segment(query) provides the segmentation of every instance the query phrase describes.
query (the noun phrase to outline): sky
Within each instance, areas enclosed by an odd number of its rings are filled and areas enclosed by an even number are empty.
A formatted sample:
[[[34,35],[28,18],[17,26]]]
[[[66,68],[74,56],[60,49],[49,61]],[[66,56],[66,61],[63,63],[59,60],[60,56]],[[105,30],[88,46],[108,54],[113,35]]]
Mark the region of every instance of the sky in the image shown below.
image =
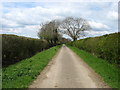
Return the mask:
[[[91,37],[100,36],[106,34],[118,32],[118,2],[4,2],[0,3],[0,9],[1,13],[0,20],[1,21],[0,26],[2,26],[2,28],[0,28],[0,34],[15,34],[21,36],[31,37],[34,38],[38,38],[37,34],[39,30],[40,26],[40,24],[49,21],[56,19],[63,19],[67,17],[75,17],[82,18],[86,19],[92,28],[91,30],[86,32],[86,37]],[[68,39],[68,35],[63,37],[67,37]]]

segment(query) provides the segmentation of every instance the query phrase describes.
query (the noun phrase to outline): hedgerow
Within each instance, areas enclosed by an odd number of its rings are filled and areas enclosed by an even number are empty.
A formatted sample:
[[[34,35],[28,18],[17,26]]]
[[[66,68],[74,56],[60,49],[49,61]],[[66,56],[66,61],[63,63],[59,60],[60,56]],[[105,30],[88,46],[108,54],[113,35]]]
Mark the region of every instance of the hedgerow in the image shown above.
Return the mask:
[[[2,63],[3,67],[13,64],[22,60],[23,59],[30,57],[39,52],[44,50],[45,49],[49,48],[50,47],[49,43],[48,43],[45,41],[38,39],[29,38],[15,35],[2,34]]]
[[[118,52],[119,49],[120,51],[118,40],[120,39],[119,35],[120,37],[120,33],[112,33],[114,34],[104,35],[99,37],[95,37],[83,39],[73,42],[68,43],[68,45],[74,46],[82,50],[84,50],[91,53],[96,56],[100,58],[104,59],[111,63],[116,64],[120,64],[120,58]]]

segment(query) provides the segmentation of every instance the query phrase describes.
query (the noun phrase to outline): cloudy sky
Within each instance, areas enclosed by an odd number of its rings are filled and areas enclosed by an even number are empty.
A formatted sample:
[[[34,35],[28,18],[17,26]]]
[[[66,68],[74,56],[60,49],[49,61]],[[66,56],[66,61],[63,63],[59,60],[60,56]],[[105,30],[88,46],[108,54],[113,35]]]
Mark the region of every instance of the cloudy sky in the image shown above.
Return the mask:
[[[1,15],[0,19],[2,27],[0,30],[0,33],[9,34],[14,34],[22,36],[30,37],[34,38],[38,38],[37,35],[38,30],[39,26],[41,23],[55,19],[63,19],[66,17],[70,16],[75,17],[79,17],[87,19],[92,28],[93,29],[88,32],[87,33],[87,37],[91,37],[98,36],[106,34],[113,33],[118,31],[118,3],[116,2],[3,2],[2,1],[0,10],[2,13],[2,17]]]

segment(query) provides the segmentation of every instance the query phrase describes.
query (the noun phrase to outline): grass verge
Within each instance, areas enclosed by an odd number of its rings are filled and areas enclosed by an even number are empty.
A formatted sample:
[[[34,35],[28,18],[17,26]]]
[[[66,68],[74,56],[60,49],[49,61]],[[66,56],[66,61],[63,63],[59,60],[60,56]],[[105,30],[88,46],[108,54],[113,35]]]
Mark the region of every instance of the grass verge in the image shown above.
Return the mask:
[[[71,49],[78,55],[91,67],[92,67],[95,72],[99,74],[108,85],[113,88],[120,88],[118,84],[119,77],[118,72],[120,72],[120,70],[116,67],[114,65],[110,64],[105,60],[98,58],[89,53],[79,49],[75,47],[69,46],[67,46]]]
[[[31,82],[35,79],[36,79],[36,78],[48,63],[52,58],[58,50],[60,47],[61,46],[57,46],[53,47],[49,49],[39,53],[32,57],[21,61],[22,62],[17,63],[6,68],[3,68],[2,71],[2,88],[27,88]]]

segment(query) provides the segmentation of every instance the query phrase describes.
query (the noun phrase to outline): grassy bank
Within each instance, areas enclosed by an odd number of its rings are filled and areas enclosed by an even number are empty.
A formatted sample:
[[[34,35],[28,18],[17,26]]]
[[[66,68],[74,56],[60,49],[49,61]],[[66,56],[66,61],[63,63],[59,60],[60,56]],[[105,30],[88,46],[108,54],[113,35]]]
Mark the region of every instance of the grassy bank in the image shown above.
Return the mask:
[[[95,72],[99,74],[108,85],[113,88],[118,88],[119,87],[118,84],[119,77],[118,72],[118,68],[114,66],[113,65],[108,63],[107,61],[96,57],[89,53],[74,47],[69,46],[69,48],[70,48],[78,55],[91,67],[94,68],[92,69],[96,71]]]
[[[61,47],[59,46],[55,46],[57,47],[53,47],[49,49],[39,53],[32,57],[21,61],[22,62],[17,63],[6,68],[3,68],[3,75],[2,79],[3,77],[2,87],[5,88],[27,88],[30,83],[38,76],[43,69],[48,63],[58,50]]]

